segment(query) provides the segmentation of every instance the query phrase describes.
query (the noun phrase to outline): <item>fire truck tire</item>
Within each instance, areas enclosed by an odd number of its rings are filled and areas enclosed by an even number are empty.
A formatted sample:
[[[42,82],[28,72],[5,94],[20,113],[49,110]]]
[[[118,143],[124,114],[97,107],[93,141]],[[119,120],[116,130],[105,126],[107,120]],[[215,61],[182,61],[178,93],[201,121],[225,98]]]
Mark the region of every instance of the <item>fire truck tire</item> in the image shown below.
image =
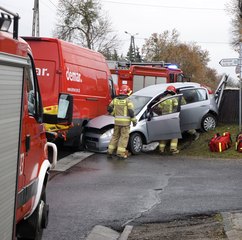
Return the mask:
[[[138,133],[132,133],[129,138],[128,148],[130,152],[134,155],[137,155],[141,153],[143,145],[143,141],[142,136]]]
[[[40,240],[42,239],[43,229],[47,227],[48,223],[49,206],[46,203],[46,196],[45,187],[42,191],[41,198],[40,202],[31,216],[20,224],[17,229],[19,229],[18,233],[17,231],[17,239],[20,240]]]

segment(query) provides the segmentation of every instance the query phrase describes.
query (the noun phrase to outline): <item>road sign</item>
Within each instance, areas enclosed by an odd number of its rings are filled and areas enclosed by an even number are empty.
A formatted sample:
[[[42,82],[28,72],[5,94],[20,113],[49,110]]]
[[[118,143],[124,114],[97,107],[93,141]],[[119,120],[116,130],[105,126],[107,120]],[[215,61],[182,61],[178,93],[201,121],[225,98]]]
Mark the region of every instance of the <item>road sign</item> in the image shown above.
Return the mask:
[[[241,65],[241,61],[242,59],[240,58],[226,58],[228,59],[223,59],[218,63],[222,66],[225,67],[234,66]]]

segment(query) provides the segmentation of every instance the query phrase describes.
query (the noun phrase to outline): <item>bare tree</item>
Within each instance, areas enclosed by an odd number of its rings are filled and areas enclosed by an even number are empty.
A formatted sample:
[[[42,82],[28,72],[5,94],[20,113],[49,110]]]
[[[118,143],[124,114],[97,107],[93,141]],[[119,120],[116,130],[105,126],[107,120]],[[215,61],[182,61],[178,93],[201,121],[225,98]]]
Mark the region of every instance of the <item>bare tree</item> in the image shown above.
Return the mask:
[[[146,61],[163,61],[176,64],[182,69],[185,75],[193,81],[203,83],[213,87],[217,84],[218,78],[217,73],[215,69],[210,69],[207,65],[209,61],[209,54],[207,50],[202,50],[200,46],[195,43],[184,43],[179,40],[179,33],[174,29],[171,31],[165,31],[161,34],[155,33],[152,34],[149,39],[146,39],[142,49],[143,56]]]
[[[240,42],[242,39],[241,40],[242,28],[242,18],[239,4],[240,4],[241,1],[239,0],[231,0],[226,6],[227,11],[231,16],[231,33],[232,35],[231,40],[231,44],[234,50],[238,52],[239,52]]]
[[[57,13],[58,19],[58,24],[56,25],[55,34],[58,38],[79,44],[83,46],[100,52],[113,51],[118,45],[118,40],[117,36],[113,31],[107,14],[101,11],[101,6],[98,0],[59,0]]]

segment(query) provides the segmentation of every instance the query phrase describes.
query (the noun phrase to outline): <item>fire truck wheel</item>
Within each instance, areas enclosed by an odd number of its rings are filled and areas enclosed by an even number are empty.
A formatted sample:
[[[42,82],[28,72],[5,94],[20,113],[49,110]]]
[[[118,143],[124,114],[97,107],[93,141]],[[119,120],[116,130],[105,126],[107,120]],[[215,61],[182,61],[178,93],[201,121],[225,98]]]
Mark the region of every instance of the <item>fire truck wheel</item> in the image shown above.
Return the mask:
[[[211,130],[215,129],[217,125],[217,121],[216,116],[212,115],[214,114],[209,113],[205,115],[202,119],[201,126],[202,126],[202,130],[206,132]]]
[[[47,227],[48,221],[49,206],[46,203],[46,196],[45,187],[42,191],[41,199],[33,214],[28,219],[21,223],[21,225],[17,228],[19,229],[18,236],[17,240],[40,240],[42,239],[43,229]]]
[[[130,136],[128,146],[129,151],[133,154],[135,155],[140,154],[142,150],[143,142],[142,136],[138,133],[132,133]]]

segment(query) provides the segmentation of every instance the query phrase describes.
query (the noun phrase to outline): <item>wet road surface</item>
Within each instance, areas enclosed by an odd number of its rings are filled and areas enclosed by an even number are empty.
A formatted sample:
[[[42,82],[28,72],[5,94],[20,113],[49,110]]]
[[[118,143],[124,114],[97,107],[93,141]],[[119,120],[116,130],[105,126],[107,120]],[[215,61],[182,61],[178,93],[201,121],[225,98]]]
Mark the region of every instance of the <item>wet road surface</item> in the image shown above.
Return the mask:
[[[83,240],[94,226],[99,224],[110,227],[116,230],[122,230],[126,224],[134,224],[168,221],[182,215],[205,213],[226,210],[237,210],[242,208],[242,160],[222,160],[181,158],[177,156],[160,156],[156,154],[146,153],[138,156],[132,156],[127,160],[123,161],[117,160],[107,160],[105,154],[94,154],[65,172],[57,174],[49,183],[47,190],[47,200],[50,205],[50,214],[49,225],[44,234],[43,240],[51,240],[55,239],[62,240]]]

